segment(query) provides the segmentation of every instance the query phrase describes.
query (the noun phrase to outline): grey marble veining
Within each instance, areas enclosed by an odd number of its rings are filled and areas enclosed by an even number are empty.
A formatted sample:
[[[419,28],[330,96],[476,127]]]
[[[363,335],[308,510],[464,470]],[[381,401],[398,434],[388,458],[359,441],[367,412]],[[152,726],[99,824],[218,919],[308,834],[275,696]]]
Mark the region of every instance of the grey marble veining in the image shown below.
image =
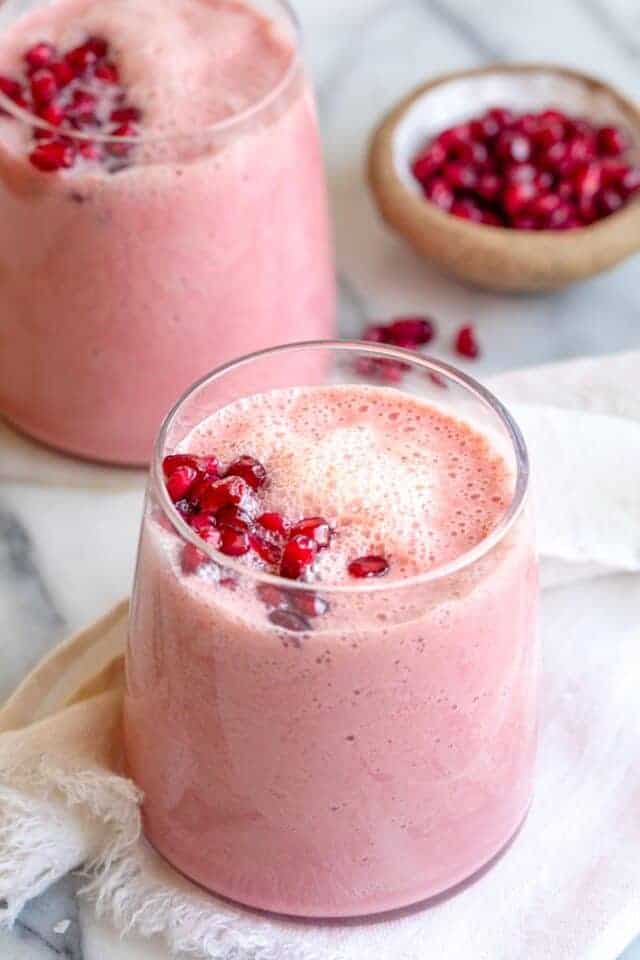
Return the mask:
[[[315,80],[334,224],[338,272],[340,333],[355,337],[369,319],[404,311],[427,312],[435,317],[440,333],[433,352],[452,360],[450,344],[456,326],[473,321],[485,351],[473,371],[481,376],[503,369],[590,353],[596,354],[640,345],[640,257],[636,257],[607,274],[555,294],[540,297],[499,295],[463,287],[420,259],[379,221],[364,182],[364,162],[369,135],[383,112],[419,82],[442,71],[475,66],[491,61],[537,60],[562,63],[602,75],[632,96],[640,96],[640,4],[635,0],[523,0],[318,0],[294,0],[302,21],[307,59]],[[127,592],[131,580],[142,492],[115,490],[109,495],[75,489],[8,483],[0,486],[0,700],[63,633],[77,628],[102,612]],[[69,876],[26,908],[12,934],[0,932],[1,960],[168,960],[161,944],[120,939],[107,922],[95,920],[91,906],[75,900],[79,880]],[[624,954],[624,960],[640,960],[640,940]],[[54,932],[60,921],[70,921],[64,933]]]

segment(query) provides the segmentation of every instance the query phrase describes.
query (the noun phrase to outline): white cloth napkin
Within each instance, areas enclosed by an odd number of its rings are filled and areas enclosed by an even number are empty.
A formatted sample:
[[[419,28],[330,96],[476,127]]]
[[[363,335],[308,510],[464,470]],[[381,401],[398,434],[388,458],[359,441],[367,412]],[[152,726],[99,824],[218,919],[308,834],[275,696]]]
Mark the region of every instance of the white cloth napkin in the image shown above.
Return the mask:
[[[555,960],[614,960],[640,929],[640,696],[640,406],[636,386],[640,379],[640,352],[550,366],[496,378],[491,385],[513,409],[531,448],[536,486],[544,583],[541,624],[543,654],[541,740],[536,793],[531,813],[515,842],[489,872],[455,896],[433,906],[366,922],[303,922],[263,915],[210,897],[172,871],[139,839],[139,792],[116,772],[126,605],[57,650],[35,670],[0,712],[0,900],[8,903],[0,917],[11,923],[25,902],[71,868],[92,860],[90,893],[118,927],[145,935],[163,933],[170,948],[220,960]],[[21,440],[19,456],[4,457],[1,473],[20,470],[22,479],[30,477],[32,457]],[[57,457],[55,482],[76,482],[74,463]],[[39,479],[50,455],[37,450]],[[82,482],[100,483],[90,471]]]

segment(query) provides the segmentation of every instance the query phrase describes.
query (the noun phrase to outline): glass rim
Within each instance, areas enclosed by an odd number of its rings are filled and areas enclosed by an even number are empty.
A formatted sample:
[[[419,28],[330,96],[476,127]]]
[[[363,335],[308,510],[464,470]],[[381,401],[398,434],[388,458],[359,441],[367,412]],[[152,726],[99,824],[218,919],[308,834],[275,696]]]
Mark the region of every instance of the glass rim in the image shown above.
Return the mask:
[[[196,131],[165,133],[142,132],[131,136],[122,136],[64,129],[50,124],[21,107],[0,91],[0,108],[29,127],[48,131],[57,136],[62,136],[73,141],[89,141],[101,143],[139,144],[167,143],[188,140],[213,134],[225,133],[257,116],[278,100],[286,91],[295,78],[301,61],[302,31],[300,20],[289,0],[273,0],[288,18],[292,29],[292,56],[284,72],[272,88],[261,97],[239,112],[207,125]]]
[[[529,488],[530,468],[527,447],[520,429],[509,411],[495,395],[472,377],[447,362],[405,349],[367,341],[347,340],[316,340],[293,342],[259,350],[234,359],[203,375],[184,391],[162,421],[154,446],[150,470],[150,486],[165,516],[181,539],[192,544],[216,563],[258,583],[276,586],[281,589],[338,594],[371,593],[406,588],[442,580],[467,568],[484,556],[507,535],[522,511]],[[458,384],[495,414],[507,432],[515,458],[515,482],[511,501],[500,521],[482,540],[452,560],[410,577],[388,580],[384,577],[352,584],[296,581],[249,567],[213,548],[199,537],[177,511],[167,492],[162,465],[168,431],[185,403],[203,387],[223,378],[227,374],[260,359],[305,350],[319,350],[370,355],[374,358],[396,360],[430,373],[434,373]]]

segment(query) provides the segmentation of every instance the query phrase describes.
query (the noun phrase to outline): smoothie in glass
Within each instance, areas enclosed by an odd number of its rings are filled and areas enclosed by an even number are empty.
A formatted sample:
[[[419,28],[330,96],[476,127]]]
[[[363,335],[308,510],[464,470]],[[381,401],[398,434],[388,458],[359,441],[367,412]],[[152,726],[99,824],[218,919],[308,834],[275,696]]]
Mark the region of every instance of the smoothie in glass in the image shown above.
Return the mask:
[[[143,789],[145,830],[152,844],[177,868],[209,889],[252,906],[302,916],[360,916],[414,903],[452,888],[491,860],[517,831],[530,802],[536,741],[536,566],[526,486],[526,454],[515,425],[495,400],[449,368],[415,360],[412,393],[367,382],[355,374],[348,383],[306,386],[276,373],[297,348],[282,348],[214,376],[196,387],[172,413],[159,440],[142,531],[127,656],[126,751],[129,772]],[[376,347],[306,347],[339,357],[351,349],[376,356]],[[257,393],[242,386],[247,374],[270,389]]]
[[[324,182],[313,99],[300,62],[297,28],[288,8],[276,0],[255,5],[241,0],[54,0],[15,20],[7,3],[0,12],[0,91],[4,91],[0,121],[0,414],[26,432],[68,452],[121,464],[147,462],[162,417],[177,395],[206,370],[247,350],[285,341],[328,336],[333,327],[334,291]]]

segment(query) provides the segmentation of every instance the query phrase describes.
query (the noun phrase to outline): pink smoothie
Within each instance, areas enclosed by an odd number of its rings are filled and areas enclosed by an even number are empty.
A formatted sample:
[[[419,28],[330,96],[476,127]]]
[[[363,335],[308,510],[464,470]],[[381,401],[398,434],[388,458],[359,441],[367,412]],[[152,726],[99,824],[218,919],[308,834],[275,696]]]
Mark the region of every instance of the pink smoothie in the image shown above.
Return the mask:
[[[145,792],[145,828],[150,841],[181,871],[212,890],[255,907],[308,916],[362,915],[410,904],[449,889],[488,862],[515,832],[529,808],[536,741],[535,560],[527,507],[500,541],[474,562],[446,575],[420,579],[477,546],[501,521],[513,495],[514,477],[492,441],[417,398],[387,388],[340,385],[275,391],[237,401],[205,420],[181,445],[192,452],[215,453],[226,463],[245,453],[258,458],[269,472],[261,503],[292,518],[324,515],[334,528],[333,540],[314,565],[310,584],[329,608],[294,632],[274,624],[259,581],[261,561],[243,558],[231,574],[212,563],[187,576],[179,565],[183,544],[151,497],[142,535],[127,660],[126,735],[128,768]],[[377,581],[355,580],[346,570],[350,561],[369,552],[386,556],[390,572]]]
[[[313,100],[290,35],[245,3],[227,0],[56,0],[13,24],[0,40],[0,74],[18,75],[24,50],[38,40],[52,41],[63,51],[93,34],[107,39],[129,102],[141,108],[140,138],[119,170],[86,160],[69,169],[44,174],[28,161],[33,129],[12,115],[0,118],[0,412],[25,431],[55,446],[91,458],[126,463],[146,462],[163,413],[193,380],[232,356],[279,342],[327,337],[333,327],[334,291],[324,183]]]

